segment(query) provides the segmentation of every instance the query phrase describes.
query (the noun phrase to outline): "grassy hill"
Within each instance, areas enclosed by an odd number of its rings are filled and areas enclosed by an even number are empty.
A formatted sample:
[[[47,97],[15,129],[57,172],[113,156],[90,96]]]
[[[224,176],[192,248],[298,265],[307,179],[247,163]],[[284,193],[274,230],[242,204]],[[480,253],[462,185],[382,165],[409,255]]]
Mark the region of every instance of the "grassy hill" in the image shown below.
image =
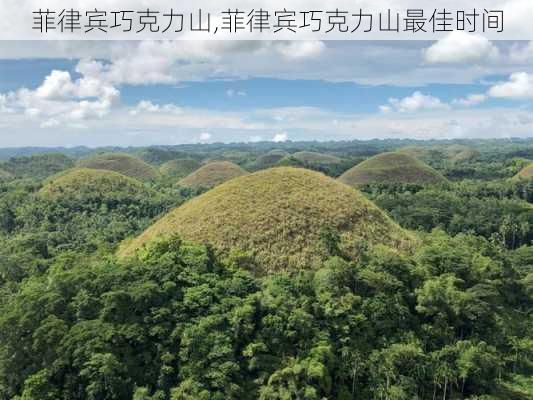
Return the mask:
[[[513,177],[513,180],[533,180],[533,163],[531,163],[520,171],[520,172]]]
[[[411,156],[397,152],[379,154],[366,160],[347,171],[339,177],[340,181],[351,186],[358,186],[373,183],[405,183],[428,184],[434,184],[446,182],[446,179],[431,167]]]
[[[60,154],[51,153],[51,154],[34,155],[30,156],[13,157],[4,162],[0,163],[0,169],[8,173],[15,178],[32,178],[41,179],[55,174],[59,172],[74,167],[74,162],[70,157]]]
[[[185,177],[201,167],[201,163],[193,159],[183,158],[169,161],[165,163],[161,166],[159,170],[162,175],[177,178],[181,178]]]
[[[112,171],[83,168],[76,168],[49,178],[41,189],[40,194],[47,197],[56,199],[63,198],[84,198],[88,197],[101,198],[108,197],[112,194],[123,196],[135,196],[141,194],[148,195],[151,191],[145,187],[142,183],[134,179]]]
[[[265,154],[260,155],[250,166],[250,170],[257,170],[271,167],[275,166],[278,162],[288,155],[289,153],[283,150],[274,149]]]
[[[396,151],[399,153],[406,154],[412,157],[420,159],[424,159],[431,156],[432,152],[432,149],[428,147],[419,146],[415,145],[410,145],[412,146],[406,146],[401,148]]]
[[[157,237],[177,233],[189,240],[210,242],[217,249],[225,253],[233,249],[252,251],[259,266],[259,274],[279,270],[294,270],[321,260],[328,255],[326,242],[332,244],[348,257],[356,258],[362,246],[384,244],[397,248],[407,245],[412,238],[372,203],[356,190],[320,173],[300,168],[273,168],[237,178],[223,184],[173,210],[137,238],[123,245],[119,255],[126,256],[133,255],[136,250]]]
[[[106,153],[84,159],[80,161],[79,166],[83,168],[107,170],[117,172],[129,177],[144,181],[156,179],[159,175],[157,170],[137,157],[124,153]]]
[[[236,177],[248,174],[248,172],[232,162],[226,161],[213,161],[201,167],[183,179],[179,183],[181,186],[195,188],[211,188]]]
[[[343,162],[341,159],[335,156],[315,152],[307,151],[300,151],[292,154],[292,158],[293,158],[305,164],[335,164]]]
[[[0,170],[0,182],[8,180],[12,178],[12,175],[8,172],[1,169]]]
[[[461,145],[455,144],[457,145],[451,145],[446,147],[444,151],[450,161],[457,163],[465,162],[473,160],[481,154],[478,151],[467,146]]]

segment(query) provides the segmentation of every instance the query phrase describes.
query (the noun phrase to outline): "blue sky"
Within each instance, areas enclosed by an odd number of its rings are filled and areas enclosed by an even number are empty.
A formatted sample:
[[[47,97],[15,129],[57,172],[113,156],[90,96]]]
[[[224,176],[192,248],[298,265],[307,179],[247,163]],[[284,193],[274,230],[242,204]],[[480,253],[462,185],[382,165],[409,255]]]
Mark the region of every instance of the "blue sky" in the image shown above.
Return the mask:
[[[204,42],[191,43],[183,42],[44,42],[39,44],[24,42],[4,42],[0,44],[0,147],[36,145],[133,145],[272,140],[340,140],[397,137],[432,138],[533,136],[533,45],[527,42],[492,42],[480,37],[458,37],[454,34],[437,42]]]
[[[427,92],[447,102],[457,98],[464,97],[473,92],[483,92],[486,88],[486,84],[478,82],[463,84],[445,84],[433,83],[404,86],[358,84],[354,82],[334,82],[322,80],[299,80],[264,78],[251,78],[239,80],[227,80],[185,81],[175,84],[124,85],[121,90],[122,103],[132,106],[145,99],[158,103],[173,103],[182,107],[197,107],[228,111],[234,111],[243,109],[308,106],[343,112],[373,113],[391,97],[403,98],[417,90]],[[21,87],[36,89],[53,70],[62,70],[69,71],[75,79],[81,77],[75,70],[78,60],[52,59],[31,59],[27,60],[0,60],[0,92],[14,91]],[[506,102],[492,98],[481,106],[488,107],[501,105]],[[487,76],[486,79],[494,82],[504,80],[506,75]]]

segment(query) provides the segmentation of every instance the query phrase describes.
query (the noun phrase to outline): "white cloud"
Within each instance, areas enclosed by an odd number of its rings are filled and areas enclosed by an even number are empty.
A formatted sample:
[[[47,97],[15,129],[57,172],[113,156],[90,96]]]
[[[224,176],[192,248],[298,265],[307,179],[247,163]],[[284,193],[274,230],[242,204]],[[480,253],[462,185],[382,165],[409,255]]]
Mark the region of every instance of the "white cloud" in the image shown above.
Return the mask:
[[[501,82],[491,87],[488,92],[490,96],[500,98],[523,99],[533,99],[533,75],[523,72],[512,73],[507,82]]]
[[[253,135],[248,137],[248,142],[254,143],[261,142],[263,140],[262,137],[263,136]]]
[[[207,132],[204,132],[199,135],[199,140],[203,142],[209,141],[212,137],[212,135],[211,134]]]
[[[0,113],[11,113],[15,111],[12,108],[8,107],[8,96],[4,94],[0,93]]]
[[[517,44],[514,44],[511,48],[509,52],[509,57],[510,61],[516,63],[520,64],[533,62],[533,40],[525,44],[521,43]]]
[[[288,135],[286,132],[283,132],[275,134],[272,140],[274,142],[284,142],[288,140]]]
[[[51,118],[41,123],[40,126],[42,128],[52,128],[56,127],[60,125],[60,122],[55,119]]]
[[[275,42],[275,47],[280,54],[284,57],[291,60],[305,59],[310,58],[315,58],[319,56],[323,53],[327,46],[321,41],[289,41],[287,42]]]
[[[389,105],[380,105],[380,109],[383,113],[387,113],[393,110],[403,113],[410,113],[425,110],[438,110],[447,109],[450,107],[437,98],[429,95],[425,95],[418,91],[409,96],[401,99],[393,98],[388,99]]]
[[[131,116],[132,115],[136,115],[142,112],[147,112],[154,113],[160,111],[160,106],[151,102],[152,101],[143,100],[138,103],[136,107],[130,111]]]
[[[244,91],[240,90],[239,90],[230,89],[226,90],[226,96],[230,98],[237,96],[240,97],[244,97],[248,94]]]
[[[495,59],[499,54],[498,49],[489,40],[482,36],[459,31],[454,31],[441,39],[424,51],[424,57],[425,61],[431,64],[438,63],[472,63],[484,61],[488,59]]]
[[[487,100],[487,95],[483,94],[470,94],[464,98],[460,98],[452,100],[452,104],[467,107],[474,106],[482,103]]]

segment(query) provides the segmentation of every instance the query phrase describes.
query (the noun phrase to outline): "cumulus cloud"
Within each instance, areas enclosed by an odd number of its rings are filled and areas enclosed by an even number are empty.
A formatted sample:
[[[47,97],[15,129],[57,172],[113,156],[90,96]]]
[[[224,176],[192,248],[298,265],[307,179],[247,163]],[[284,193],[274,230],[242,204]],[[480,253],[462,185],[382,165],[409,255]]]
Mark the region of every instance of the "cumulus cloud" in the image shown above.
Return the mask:
[[[199,135],[199,139],[201,142],[205,142],[210,140],[212,137],[212,135],[211,134],[207,132],[204,132]]]
[[[470,94],[464,98],[460,98],[452,100],[452,104],[460,106],[469,107],[477,105],[482,103],[487,100],[487,95],[483,94]]]
[[[284,57],[288,59],[298,60],[299,59],[315,58],[322,54],[326,48],[326,45],[321,41],[291,41],[287,42],[274,42],[276,50]]]
[[[521,43],[517,44],[513,44],[509,52],[509,57],[510,61],[518,64],[529,63],[533,62],[533,42],[531,41],[525,44]]]
[[[384,113],[395,111],[403,113],[410,113],[425,110],[440,110],[450,108],[447,104],[443,103],[440,99],[430,95],[425,95],[418,91],[409,96],[401,99],[391,98],[388,101],[389,104],[380,106],[380,110]]]
[[[282,132],[275,134],[272,140],[274,142],[284,142],[288,140],[288,134],[285,132]]]
[[[79,62],[77,71],[82,75],[79,79],[73,80],[71,74],[67,71],[53,70],[35,90],[24,88],[5,94],[0,94],[0,111],[15,113],[20,113],[32,119],[41,118],[40,127],[48,128],[65,123],[80,125],[80,121],[93,118],[101,118],[108,114],[114,106],[118,104],[121,93],[107,81],[100,79],[98,68],[100,64],[88,62]]]
[[[226,90],[226,96],[230,98],[232,98],[236,96],[241,97],[243,97],[247,95],[248,94],[244,91],[240,90],[239,90],[230,89]]]
[[[426,62],[431,64],[440,63],[474,63],[497,58],[499,54],[498,48],[493,45],[489,40],[482,36],[460,31],[454,31],[436,42],[424,51],[424,58]]]
[[[512,73],[508,81],[496,84],[489,89],[489,95],[493,97],[499,98],[522,99],[533,99],[533,75],[525,72]]]
[[[14,110],[9,107],[8,106],[8,96],[0,93],[0,113],[12,113]]]

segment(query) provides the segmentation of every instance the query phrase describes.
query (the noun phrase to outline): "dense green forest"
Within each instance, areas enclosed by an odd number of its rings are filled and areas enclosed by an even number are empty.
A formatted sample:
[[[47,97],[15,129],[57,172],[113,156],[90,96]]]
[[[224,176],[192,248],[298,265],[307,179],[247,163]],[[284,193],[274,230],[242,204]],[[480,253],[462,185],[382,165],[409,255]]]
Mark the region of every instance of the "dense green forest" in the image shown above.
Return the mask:
[[[120,149],[0,149],[0,326],[0,400],[83,400],[190,400],[247,399],[278,400],[465,399],[476,400],[533,399],[533,184],[524,172],[533,161],[533,140],[424,141],[394,140],[186,145]],[[165,234],[152,234],[136,248],[136,237],[144,238],[156,221],[166,221]],[[317,256],[298,259],[297,268],[278,253],[291,253],[297,254],[313,251]],[[410,166],[398,169],[393,157],[374,157],[392,151]],[[365,177],[361,183],[336,179],[344,175],[353,176],[353,171]],[[276,252],[276,269],[268,268],[268,252]],[[124,247],[135,249],[126,257],[119,254]],[[427,170],[440,179],[427,181]],[[395,240],[384,238],[394,230]],[[282,166],[272,174],[265,169]]]

